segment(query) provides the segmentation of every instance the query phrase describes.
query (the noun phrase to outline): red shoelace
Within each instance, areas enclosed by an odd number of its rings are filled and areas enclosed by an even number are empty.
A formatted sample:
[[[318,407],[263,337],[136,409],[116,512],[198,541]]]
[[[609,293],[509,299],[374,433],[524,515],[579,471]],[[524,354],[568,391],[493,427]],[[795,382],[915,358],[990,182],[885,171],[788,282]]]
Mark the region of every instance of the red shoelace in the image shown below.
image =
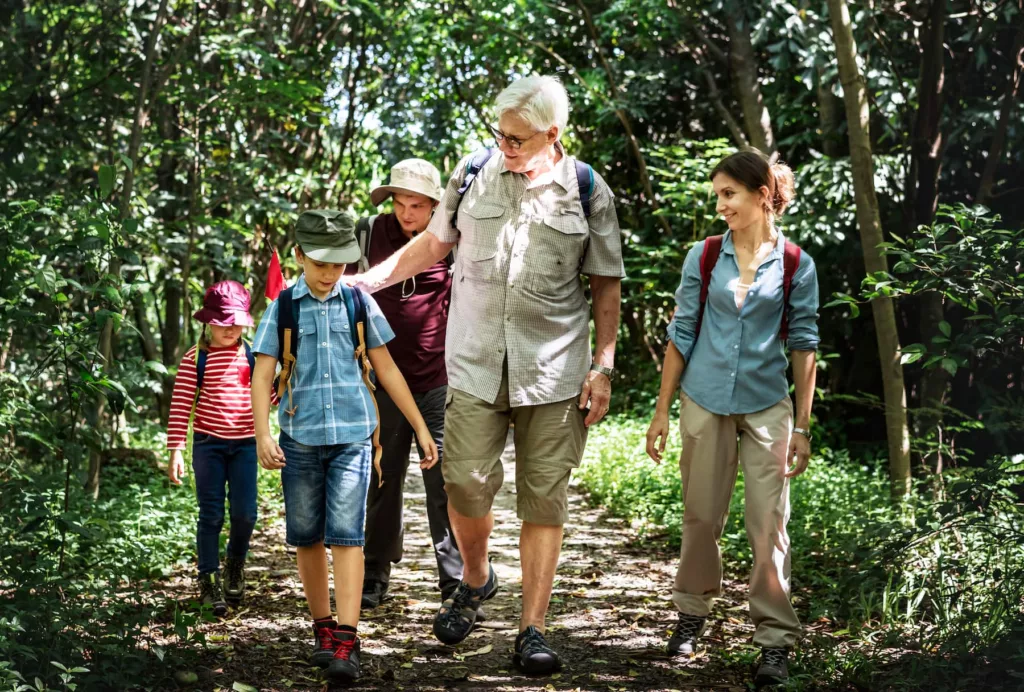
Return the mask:
[[[317,634],[320,644],[320,648],[325,649],[330,649],[334,647],[333,632],[333,628],[326,626],[317,627]]]
[[[334,641],[336,648],[334,654],[334,659],[348,660],[357,640],[354,636],[353,638],[340,640],[336,639]]]

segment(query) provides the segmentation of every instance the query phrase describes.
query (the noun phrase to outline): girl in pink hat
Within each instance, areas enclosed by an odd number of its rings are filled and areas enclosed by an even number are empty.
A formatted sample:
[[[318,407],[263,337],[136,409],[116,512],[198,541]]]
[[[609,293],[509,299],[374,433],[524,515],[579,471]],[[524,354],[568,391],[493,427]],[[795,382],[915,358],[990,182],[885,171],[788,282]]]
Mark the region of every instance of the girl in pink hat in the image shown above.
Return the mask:
[[[204,325],[199,343],[183,355],[175,380],[167,432],[169,455],[168,475],[173,485],[180,485],[185,472],[183,454],[190,422],[193,430],[192,462],[199,513],[197,528],[198,577],[202,603],[212,608],[215,617],[227,615],[227,601],[237,606],[245,592],[244,565],[257,515],[257,460],[250,387],[254,358],[249,345],[241,337],[243,330],[255,324],[249,312],[250,294],[239,282],[227,280],[217,283],[206,290],[202,307],[193,317]],[[220,569],[219,540],[224,521],[226,499],[230,499],[230,531],[223,576]]]

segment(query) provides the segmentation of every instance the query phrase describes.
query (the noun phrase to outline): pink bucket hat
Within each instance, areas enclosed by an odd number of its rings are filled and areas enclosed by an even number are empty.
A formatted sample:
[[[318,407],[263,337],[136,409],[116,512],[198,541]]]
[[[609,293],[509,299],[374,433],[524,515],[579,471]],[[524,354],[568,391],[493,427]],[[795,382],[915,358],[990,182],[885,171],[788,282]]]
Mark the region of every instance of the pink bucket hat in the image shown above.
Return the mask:
[[[250,303],[250,294],[239,282],[231,280],[219,282],[208,288],[205,294],[202,308],[196,312],[193,316],[197,321],[217,326],[254,326],[254,320],[249,313]]]

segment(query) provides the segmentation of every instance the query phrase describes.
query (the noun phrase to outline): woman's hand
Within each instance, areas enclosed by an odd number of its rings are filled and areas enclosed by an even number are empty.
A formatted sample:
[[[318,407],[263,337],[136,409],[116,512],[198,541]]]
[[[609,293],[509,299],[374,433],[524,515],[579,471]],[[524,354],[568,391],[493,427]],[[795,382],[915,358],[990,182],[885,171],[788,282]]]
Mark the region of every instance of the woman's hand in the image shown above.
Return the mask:
[[[432,468],[437,463],[439,456],[438,450],[436,444],[431,435],[430,430],[424,427],[416,432],[417,441],[424,454],[424,458],[420,460],[420,468],[424,470]]]
[[[185,475],[185,468],[182,450],[178,449],[170,451],[168,467],[168,476],[171,483],[178,486],[182,484],[181,480]]]
[[[668,412],[656,411],[653,417],[646,435],[646,452],[655,463],[660,463],[666,446],[669,429],[669,419]]]
[[[787,460],[788,459],[790,469],[785,475],[786,478],[793,478],[803,473],[807,470],[811,452],[810,442],[806,436],[798,433],[792,433]]]
[[[257,452],[259,463],[264,469],[271,470],[279,470],[285,466],[285,457],[283,451],[270,434],[257,436]]]

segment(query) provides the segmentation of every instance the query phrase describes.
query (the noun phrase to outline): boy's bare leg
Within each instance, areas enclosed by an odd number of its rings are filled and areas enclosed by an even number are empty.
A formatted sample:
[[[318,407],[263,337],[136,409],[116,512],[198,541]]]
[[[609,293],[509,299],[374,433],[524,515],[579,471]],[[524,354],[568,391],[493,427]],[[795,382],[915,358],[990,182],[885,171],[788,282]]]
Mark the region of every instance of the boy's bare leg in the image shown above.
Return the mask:
[[[299,574],[312,618],[317,619],[329,617],[331,613],[327,557],[323,544],[319,543],[312,546],[300,547],[296,548],[297,563]]]
[[[337,610],[337,621],[339,625],[346,625],[356,628],[359,620],[364,570],[364,559],[362,546],[331,546],[335,580],[335,599]]]
[[[449,517],[464,564],[464,574],[463,579],[471,588],[481,588],[487,583],[489,576],[488,549],[488,540],[493,528],[493,514],[489,513],[482,517],[467,517],[459,513],[449,504]]]
[[[520,624],[520,632],[532,625],[542,632],[545,632],[545,619],[549,604],[563,537],[563,530],[561,526],[542,525],[524,521],[521,528],[520,545],[520,558],[523,577],[522,581],[523,607]]]

